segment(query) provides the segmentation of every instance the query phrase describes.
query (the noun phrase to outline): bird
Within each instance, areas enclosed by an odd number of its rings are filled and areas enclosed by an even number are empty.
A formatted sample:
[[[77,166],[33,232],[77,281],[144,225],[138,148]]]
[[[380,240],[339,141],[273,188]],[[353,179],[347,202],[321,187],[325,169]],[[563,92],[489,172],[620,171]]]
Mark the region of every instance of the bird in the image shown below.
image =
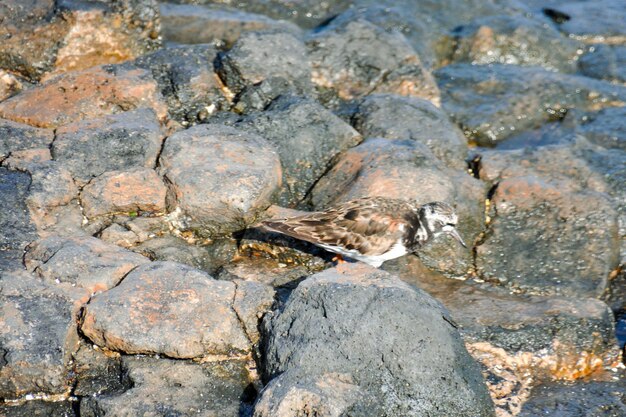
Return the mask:
[[[432,202],[425,204],[419,204],[415,201],[410,201],[381,197],[365,197],[334,206],[323,211],[313,212],[289,218],[272,219],[261,222],[262,228],[314,244],[328,251],[366,263],[377,268],[386,261],[400,257],[408,253],[413,253],[434,239],[443,234],[449,235],[456,239],[463,247],[467,247],[457,230],[458,217],[453,207],[444,202]]]

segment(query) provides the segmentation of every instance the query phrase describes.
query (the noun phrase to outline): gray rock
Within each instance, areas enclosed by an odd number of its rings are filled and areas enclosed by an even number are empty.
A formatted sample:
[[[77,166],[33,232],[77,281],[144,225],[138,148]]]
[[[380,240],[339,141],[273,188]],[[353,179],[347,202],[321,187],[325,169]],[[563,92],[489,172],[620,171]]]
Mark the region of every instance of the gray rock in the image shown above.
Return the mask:
[[[163,175],[170,191],[168,209],[174,212],[171,216],[175,225],[182,230],[191,230],[202,236],[211,236],[224,234],[243,229],[261,211],[268,207],[274,194],[279,187],[282,173],[278,156],[271,145],[261,137],[228,126],[211,124],[195,126],[187,130],[178,132],[167,138],[161,155],[159,172]]]
[[[459,231],[465,241],[471,244],[483,230],[484,220],[484,201],[486,194],[485,185],[463,171],[458,171],[445,167],[421,142],[406,140],[391,140],[372,138],[345,152],[329,172],[317,182],[311,193],[313,206],[319,209],[366,196],[379,196],[402,199],[415,200],[422,205],[432,201],[445,201],[454,206],[459,216]],[[463,277],[472,269],[473,259],[471,252],[452,240],[445,237],[432,242],[420,251],[420,257],[432,267],[454,277]]]
[[[247,389],[251,382],[244,361],[225,361],[202,364],[186,361],[140,357],[125,357],[122,362],[132,386],[128,391],[118,395],[111,394],[91,396],[83,399],[80,406],[80,415],[84,417],[98,417],[103,415],[126,416],[150,415],[169,416],[193,416],[209,417],[214,416],[237,417],[249,407],[250,396]]]
[[[91,293],[109,290],[114,287],[123,279],[125,275],[139,265],[150,263],[147,258],[89,236],[64,238],[52,236],[35,242],[30,245],[24,257],[24,261],[27,269],[50,284],[63,282],[87,289]]]
[[[63,126],[56,131],[56,138],[52,146],[52,155],[55,160],[64,164],[78,182],[84,183],[107,171],[120,170],[135,167],[143,167],[154,168],[163,137],[155,113],[147,109],[140,109],[101,118],[86,120]]]
[[[80,397],[89,396],[95,396],[105,394],[114,394],[121,393],[131,388],[132,384],[128,377],[126,370],[122,365],[122,360],[120,355],[114,355],[110,352],[106,352],[92,345],[87,345],[83,340],[77,351],[73,354],[74,370],[77,376],[76,383],[73,394]]]
[[[88,294],[84,289],[56,288],[43,283],[23,270],[4,270],[0,282],[0,359],[0,397],[8,399],[18,398],[30,393],[61,394],[69,390],[72,378],[70,374],[72,354],[78,347],[79,339],[76,327],[77,318],[80,307],[88,298]]]
[[[235,9],[227,8],[222,5],[203,5],[161,3],[160,9],[162,28],[161,32],[165,41],[186,44],[193,44],[217,42],[223,42],[229,49],[239,38],[243,33],[251,31],[272,30],[276,29],[289,32],[298,35],[301,31],[297,26],[286,21],[272,19],[262,14],[249,13]]]
[[[280,205],[294,207],[302,204],[310,189],[329,168],[333,159],[340,153],[359,143],[362,139],[358,132],[313,100],[287,97],[272,104],[265,112],[253,114],[236,123],[237,127],[254,132],[266,139],[274,145],[279,155],[283,169],[283,185],[278,200]]]
[[[205,121],[216,111],[228,109],[230,106],[214,71],[214,63],[219,50],[213,45],[194,45],[192,46],[179,46],[165,48],[151,54],[142,56],[135,60],[129,65],[151,71],[152,75],[159,85],[161,92],[167,103],[170,118],[185,123],[193,123]]]
[[[365,137],[379,137],[389,139],[411,139],[422,143],[428,147],[436,157],[449,167],[460,169],[465,168],[468,149],[465,137],[458,127],[451,122],[446,114],[426,100],[408,97],[401,97],[394,95],[380,95],[374,94],[369,96],[360,103],[355,114],[352,118],[355,128]]]
[[[260,337],[259,324],[264,314],[270,311],[275,302],[274,296],[276,292],[269,286],[256,282],[241,280],[234,281],[236,288],[236,292],[232,307],[240,319],[246,333],[253,345],[258,344]]]
[[[313,91],[313,86],[311,82],[311,68],[304,43],[290,32],[271,31],[249,32],[242,35],[228,52],[221,54],[217,63],[217,71],[224,83],[235,96],[235,100],[240,102],[234,108],[239,112],[245,112],[251,109],[263,109],[275,98],[290,92],[296,95],[311,95]]]
[[[578,1],[557,4],[544,9],[544,13],[551,18],[557,23],[560,30],[569,35],[573,35],[584,40],[599,41],[615,40],[615,43],[623,42],[626,35],[626,30],[623,24],[626,14],[621,0],[599,0],[594,2]]]
[[[380,93],[392,93],[400,95],[424,98],[438,106],[440,102],[439,91],[430,72],[425,69],[413,48],[399,32],[390,33],[364,20],[346,22],[346,26],[329,26],[311,35],[307,41],[307,45],[313,70],[312,78],[318,89],[332,90],[342,100],[358,99],[373,92]]]
[[[579,60],[579,72],[586,76],[616,82],[626,83],[626,46],[597,44],[591,46],[588,52],[581,56]]]
[[[454,40],[454,47],[450,57],[450,62],[469,62],[473,64],[482,65],[495,63],[512,65],[535,66],[540,66],[550,70],[557,70],[563,72],[575,72],[578,50],[582,48],[580,44],[564,36],[549,23],[541,20],[518,16],[499,15],[480,18],[468,24],[457,27],[452,33]]]
[[[530,399],[523,406],[519,417],[537,417],[549,415],[555,417],[618,417],[626,414],[626,376],[622,374],[616,377],[617,381],[580,382],[575,384],[563,383],[555,383],[542,385],[534,388]]]
[[[623,106],[626,101],[626,88],[583,77],[549,72],[539,68],[504,65],[474,66],[467,64],[456,64],[440,69],[435,73],[442,93],[442,102],[444,110],[458,123],[467,137],[480,145],[491,146],[518,132],[538,127],[551,121],[562,119],[570,109],[589,110],[599,110],[603,108]]]
[[[41,400],[34,401],[28,401],[19,405],[0,405],[0,413],[5,417],[73,417],[77,415],[74,409],[74,403],[70,401],[65,401],[53,402]]]
[[[18,151],[40,148],[47,148],[52,142],[54,137],[54,133],[52,129],[42,129],[31,127],[31,126],[2,119],[0,119],[0,160],[3,159],[13,152]]]
[[[294,290],[282,311],[266,321],[267,342],[264,351],[263,371],[268,378],[279,378],[262,392],[255,411],[257,416],[272,415],[272,410],[293,408],[293,394],[290,402],[285,400],[285,385],[296,392],[301,389],[303,399],[315,395],[315,391],[323,391],[322,400],[312,401],[310,414],[339,407],[326,415],[391,415],[494,416],[493,407],[478,368],[467,353],[455,328],[450,323],[448,313],[430,296],[405,284],[391,274],[360,264],[348,264],[339,268],[326,270],[307,279]],[[300,402],[297,411],[302,413],[309,404]]]
[[[23,254],[23,250],[28,243],[37,238],[36,227],[31,218],[26,202],[31,182],[29,174],[24,172],[10,171],[4,167],[0,167],[0,195],[2,195],[3,205],[4,210],[0,210],[0,264],[1,270],[11,264],[20,264]]]
[[[498,178],[499,182],[491,200],[492,218],[484,238],[476,249],[476,264],[478,272],[483,278],[504,284],[516,290],[531,294],[597,297],[605,290],[609,273],[618,265],[619,249],[617,214],[600,176],[591,174],[592,170],[568,148],[553,147],[532,151],[493,152],[484,157],[480,176],[486,179]],[[488,170],[488,165],[505,167],[496,175],[499,169]]]
[[[139,353],[161,354],[174,358],[200,358],[212,355],[226,355],[230,357],[238,357],[250,351],[251,343],[244,330],[242,323],[233,306],[236,295],[236,285],[231,282],[215,280],[207,274],[186,265],[170,262],[154,262],[134,269],[117,287],[93,297],[87,306],[81,326],[82,332],[96,344],[114,350],[132,354]]]
[[[585,138],[594,143],[608,149],[618,149],[626,153],[626,107],[617,107],[604,109],[598,112],[588,113],[583,116],[581,125],[576,129],[577,133],[582,134]]]

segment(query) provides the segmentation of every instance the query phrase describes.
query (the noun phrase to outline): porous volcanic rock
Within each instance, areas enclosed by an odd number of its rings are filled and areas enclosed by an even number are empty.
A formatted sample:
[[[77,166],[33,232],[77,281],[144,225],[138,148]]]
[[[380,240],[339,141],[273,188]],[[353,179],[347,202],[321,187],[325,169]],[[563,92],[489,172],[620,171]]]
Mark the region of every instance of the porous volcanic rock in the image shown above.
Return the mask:
[[[126,274],[139,265],[149,263],[149,259],[93,237],[83,236],[64,238],[52,236],[33,243],[29,246],[24,258],[27,269],[50,284],[63,282],[87,289],[91,293],[107,290],[114,287],[123,279]]]
[[[9,120],[0,119],[0,160],[6,157],[10,154],[19,151],[42,148],[48,148],[54,139],[54,133],[52,129],[41,129],[32,127],[24,124],[13,122]]]
[[[278,156],[271,145],[261,137],[224,125],[211,124],[195,126],[187,130],[178,132],[167,138],[161,155],[159,172],[164,176],[170,190],[168,209],[176,214],[176,223],[179,228],[192,230],[201,235],[206,236],[224,234],[243,229],[258,213],[268,207],[274,194],[280,185],[282,172]]]
[[[154,112],[148,109],[139,110],[76,122],[64,126],[56,130],[56,137],[52,147],[52,157],[70,170],[76,180],[83,184],[108,171],[122,170],[137,167],[154,168],[158,154],[161,148],[163,137],[159,123],[155,116]]]
[[[403,415],[462,416],[494,416],[494,410],[478,368],[466,351],[456,329],[451,323],[447,312],[427,294],[411,287],[390,274],[362,264],[347,264],[309,277],[293,291],[282,311],[264,321],[267,338],[264,348],[263,370],[266,377],[273,380],[262,392],[255,409],[256,416],[276,415],[282,409],[298,412],[324,412],[334,415],[348,414],[357,416],[394,414]],[[311,402],[295,401],[294,392],[301,398],[314,398]]]
[[[129,273],[117,287],[93,297],[87,306],[81,328],[82,332],[97,345],[128,353],[154,353],[176,358],[200,358],[212,355],[222,355],[238,357],[250,351],[252,344],[236,311],[237,287],[233,282],[215,280],[207,274],[186,265],[165,261],[140,266]],[[259,299],[255,294],[250,294],[256,297],[256,313],[261,314],[267,306],[264,298]],[[245,291],[242,296],[246,298]]]

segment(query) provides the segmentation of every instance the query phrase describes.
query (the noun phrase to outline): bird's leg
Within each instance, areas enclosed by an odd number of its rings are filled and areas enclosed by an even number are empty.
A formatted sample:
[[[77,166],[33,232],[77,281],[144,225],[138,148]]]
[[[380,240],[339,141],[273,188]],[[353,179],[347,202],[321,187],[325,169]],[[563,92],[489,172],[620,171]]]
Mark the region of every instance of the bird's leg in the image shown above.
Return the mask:
[[[343,255],[337,254],[332,258],[333,263],[334,262],[337,262],[337,264],[341,264],[346,262],[342,256]]]

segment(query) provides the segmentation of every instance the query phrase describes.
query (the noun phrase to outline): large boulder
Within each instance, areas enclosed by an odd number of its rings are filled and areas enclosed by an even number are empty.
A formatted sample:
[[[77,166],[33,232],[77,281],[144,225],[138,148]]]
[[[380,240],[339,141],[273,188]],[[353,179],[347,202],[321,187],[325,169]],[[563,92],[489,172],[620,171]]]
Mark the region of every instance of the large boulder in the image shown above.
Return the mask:
[[[264,350],[263,371],[270,382],[262,392],[255,408],[255,416],[286,416],[307,412],[311,414],[367,416],[375,415],[494,416],[494,410],[479,369],[468,354],[448,313],[430,296],[409,286],[390,274],[362,264],[347,264],[335,269],[330,269],[306,279],[292,293],[283,310],[265,321],[266,342]]]
[[[191,230],[203,236],[224,234],[243,229],[261,211],[268,207],[274,194],[280,185],[282,172],[278,156],[271,145],[261,137],[224,125],[211,124],[195,126],[187,130],[178,132],[167,138],[161,155],[159,172],[163,175],[170,190],[168,209],[173,212],[177,228]]]
[[[254,327],[249,317],[259,318],[273,302],[273,293],[260,297],[253,291],[245,291],[238,296],[238,287],[234,282],[218,281],[207,274],[185,265],[166,261],[139,266],[129,273],[117,287],[93,297],[87,306],[81,326],[82,332],[97,345],[127,353],[161,354],[174,358],[200,358],[214,356],[240,357],[251,351],[253,342],[245,329]]]

